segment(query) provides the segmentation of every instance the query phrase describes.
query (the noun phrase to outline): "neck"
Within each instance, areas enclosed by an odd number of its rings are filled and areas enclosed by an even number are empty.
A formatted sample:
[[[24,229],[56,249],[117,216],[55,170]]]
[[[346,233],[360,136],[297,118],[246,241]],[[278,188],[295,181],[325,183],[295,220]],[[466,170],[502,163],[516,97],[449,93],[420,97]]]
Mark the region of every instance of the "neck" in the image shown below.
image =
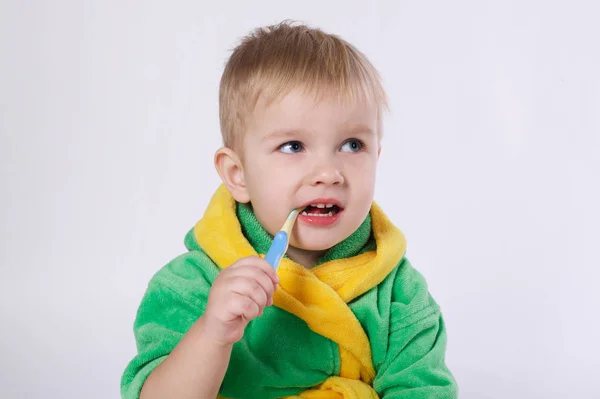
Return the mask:
[[[352,257],[364,252],[375,250],[375,241],[371,239],[371,217],[369,213],[361,225],[350,237],[330,248],[322,251],[314,251],[298,248],[291,245],[288,247],[287,258],[295,263],[307,269],[311,269],[317,265],[338,259]],[[228,227],[235,230],[241,226],[243,236],[257,253],[262,254],[267,253],[273,238],[264,228],[260,223],[249,204],[237,203],[233,203],[235,211],[238,219],[240,224]],[[219,203],[213,206],[218,210],[213,230],[218,226],[221,233],[227,235],[232,233],[223,227],[222,222],[224,209],[218,208]],[[225,188],[222,188],[224,195],[229,195]],[[214,233],[212,230],[209,235],[214,237]],[[227,196],[229,201],[233,200]]]
[[[326,251],[311,251],[289,246],[286,255],[293,261],[303,266],[308,269],[310,269],[314,267],[319,259],[320,259]]]

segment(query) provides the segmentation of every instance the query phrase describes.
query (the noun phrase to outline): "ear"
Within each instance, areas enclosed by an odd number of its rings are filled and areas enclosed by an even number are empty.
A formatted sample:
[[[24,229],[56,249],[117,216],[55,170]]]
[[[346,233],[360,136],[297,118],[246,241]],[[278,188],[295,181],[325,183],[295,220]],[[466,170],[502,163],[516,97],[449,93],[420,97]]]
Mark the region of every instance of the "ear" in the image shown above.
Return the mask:
[[[243,166],[240,157],[231,149],[227,147],[222,147],[216,151],[214,158],[215,167],[224,184],[235,200],[241,203],[248,203],[250,200],[245,180]]]
[[[378,154],[377,152],[378,156],[378,160],[381,154],[382,147],[380,143],[378,146]]]

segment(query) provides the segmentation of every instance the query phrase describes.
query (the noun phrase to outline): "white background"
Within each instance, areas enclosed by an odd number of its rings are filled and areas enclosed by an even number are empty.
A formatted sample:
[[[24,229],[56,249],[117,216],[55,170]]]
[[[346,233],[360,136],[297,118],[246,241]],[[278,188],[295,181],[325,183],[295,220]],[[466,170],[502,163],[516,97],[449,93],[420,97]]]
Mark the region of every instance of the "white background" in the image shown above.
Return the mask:
[[[131,324],[148,280],[160,267],[183,251],[183,236],[199,218],[219,181],[211,160],[219,144],[217,89],[224,62],[240,37],[257,26],[294,18],[339,34],[364,51],[381,72],[393,107],[385,122],[385,138],[375,198],[408,237],[408,257],[425,276],[446,317],[449,337],[447,360],[460,385],[461,398],[600,398],[599,254],[600,234],[600,4],[594,1],[305,1],[297,2],[105,1],[3,1],[0,5],[0,398],[118,398],[121,373],[135,351]]]

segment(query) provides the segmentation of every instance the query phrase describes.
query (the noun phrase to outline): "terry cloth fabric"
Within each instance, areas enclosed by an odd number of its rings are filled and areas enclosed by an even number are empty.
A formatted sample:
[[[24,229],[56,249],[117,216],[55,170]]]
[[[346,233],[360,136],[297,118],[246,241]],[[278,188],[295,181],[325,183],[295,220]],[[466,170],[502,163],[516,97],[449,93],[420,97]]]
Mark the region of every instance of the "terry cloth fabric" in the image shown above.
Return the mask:
[[[370,213],[355,233],[326,252],[315,267],[309,270],[287,258],[282,259],[278,272],[280,283],[274,295],[274,306],[266,308],[264,314],[249,323],[241,340],[234,345],[229,365],[219,393],[222,398],[264,399],[271,398],[339,399],[400,398],[457,398],[457,386],[445,363],[446,331],[439,308],[429,293],[425,281],[404,256],[406,246],[404,236],[388,219],[378,205],[373,203]],[[222,185],[214,195],[203,217],[186,236],[188,252],[175,259],[159,271],[150,282],[133,325],[139,353],[128,365],[122,377],[121,390],[123,398],[137,398],[145,380],[152,371],[171,351],[191,326],[204,312],[210,288],[220,270],[247,256],[265,256],[272,238],[259,223],[249,206],[237,203]]]

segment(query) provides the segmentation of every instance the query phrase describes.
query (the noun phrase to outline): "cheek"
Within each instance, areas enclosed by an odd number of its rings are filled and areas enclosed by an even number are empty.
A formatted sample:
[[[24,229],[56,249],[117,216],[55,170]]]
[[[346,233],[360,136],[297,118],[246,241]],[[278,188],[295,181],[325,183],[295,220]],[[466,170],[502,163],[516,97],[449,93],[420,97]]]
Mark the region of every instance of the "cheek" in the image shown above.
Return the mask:
[[[366,180],[371,181],[374,185],[374,179],[376,172],[377,162],[377,158],[376,154],[365,153],[358,156],[352,157],[352,159],[347,159],[345,163],[347,172],[349,178],[353,180],[360,180],[364,181]]]
[[[251,201],[256,213],[257,217],[263,226],[272,234],[280,228],[283,221],[291,210],[289,209],[290,204],[288,199],[292,197],[296,181],[293,175],[299,173],[287,165],[275,162],[269,162],[256,163],[246,170],[246,182]]]
[[[276,193],[288,184],[298,172],[291,166],[287,163],[281,162],[274,162],[271,159],[271,162],[264,162],[255,165],[247,176],[249,185],[259,188],[262,191],[274,192]]]
[[[369,207],[373,199],[375,188],[377,165],[377,159],[369,154],[364,154],[368,156],[358,158],[356,159],[348,165],[346,176],[351,190],[354,194],[355,198],[361,207]]]

